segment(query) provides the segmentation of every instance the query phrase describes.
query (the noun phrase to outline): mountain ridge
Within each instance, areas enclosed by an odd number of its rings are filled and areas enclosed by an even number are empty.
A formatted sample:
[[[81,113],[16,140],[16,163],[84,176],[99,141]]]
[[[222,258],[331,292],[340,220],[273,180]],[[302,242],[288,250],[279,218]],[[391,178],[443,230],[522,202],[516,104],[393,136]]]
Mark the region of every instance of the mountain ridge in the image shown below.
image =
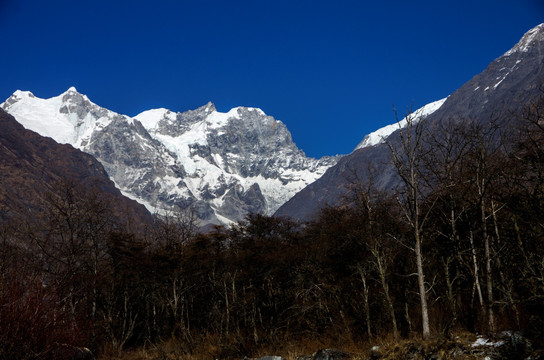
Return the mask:
[[[316,179],[338,160],[339,156],[316,159],[308,157],[297,147],[284,123],[265,114],[260,108],[236,107],[225,113],[219,112],[211,102],[196,109],[183,112],[176,112],[163,108],[147,110],[133,117],[116,113],[95,104],[71,86],[66,92],[48,99],[41,99],[28,92],[18,90],[0,106],[12,114],[24,126],[61,143],[68,143],[96,157],[104,166],[110,177],[125,195],[144,204],[151,211],[192,210],[203,224],[226,224],[240,220],[249,212],[271,214],[299,190]]]

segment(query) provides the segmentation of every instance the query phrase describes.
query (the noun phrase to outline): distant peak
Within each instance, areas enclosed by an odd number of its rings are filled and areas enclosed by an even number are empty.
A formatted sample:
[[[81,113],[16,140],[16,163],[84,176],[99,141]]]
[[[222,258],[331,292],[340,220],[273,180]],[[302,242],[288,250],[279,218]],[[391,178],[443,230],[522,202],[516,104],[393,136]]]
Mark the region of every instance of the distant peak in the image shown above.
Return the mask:
[[[544,41],[544,23],[542,23],[533,28],[526,32],[519,42],[510,50],[503,55],[509,56],[515,53],[522,52],[527,52],[536,42],[540,42]]]
[[[207,112],[211,112],[216,111],[216,108],[214,104],[210,101],[205,105],[200,108],[200,109],[205,110]]]
[[[16,90],[13,94],[12,96],[14,96],[18,98],[27,97],[35,98],[33,97],[35,97],[33,93],[29,91]]]
[[[59,95],[62,99],[63,102],[70,101],[83,101],[90,102],[89,98],[85,95],[77,91],[77,89],[73,86],[70,87],[70,88],[60,95]]]
[[[16,90],[7,100],[2,103],[0,103],[0,108],[6,110],[14,104],[22,100],[35,97],[30,91],[26,91]]]
[[[79,93],[75,87],[73,86],[72,85],[69,89],[64,92],[64,94],[71,93]]]
[[[527,34],[532,33],[540,33],[544,32],[544,23],[542,23],[532,28],[534,29],[529,30]]]

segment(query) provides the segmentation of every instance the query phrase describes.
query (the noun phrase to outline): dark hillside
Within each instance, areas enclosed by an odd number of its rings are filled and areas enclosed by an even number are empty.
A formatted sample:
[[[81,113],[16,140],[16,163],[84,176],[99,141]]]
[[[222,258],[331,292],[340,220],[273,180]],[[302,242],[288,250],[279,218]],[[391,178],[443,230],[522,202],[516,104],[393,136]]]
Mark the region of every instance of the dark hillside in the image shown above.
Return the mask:
[[[79,189],[98,193],[105,200],[114,204],[114,216],[124,224],[130,219],[132,226],[143,230],[144,225],[151,222],[151,216],[144,206],[123,196],[108,177],[102,165],[91,156],[76,149],[69,145],[59,144],[52,139],[43,137],[32,131],[26,129],[21,125],[10,115],[0,108],[0,218],[5,219],[28,215],[33,212],[39,212],[48,193],[59,191],[59,184],[69,184]]]

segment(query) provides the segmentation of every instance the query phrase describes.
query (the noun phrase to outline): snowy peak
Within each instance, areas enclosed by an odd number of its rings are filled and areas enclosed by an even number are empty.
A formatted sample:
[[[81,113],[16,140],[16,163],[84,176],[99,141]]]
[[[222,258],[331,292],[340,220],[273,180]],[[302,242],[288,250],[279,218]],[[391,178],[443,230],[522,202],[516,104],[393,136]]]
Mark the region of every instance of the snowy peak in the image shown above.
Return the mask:
[[[196,110],[198,111],[199,110],[206,113],[210,113],[217,110],[214,104],[210,101],[205,105]]]
[[[144,111],[141,113],[135,116],[135,119],[141,122],[141,123],[148,131],[157,127],[158,123],[167,119],[172,119],[173,115],[175,119],[175,115],[169,110],[165,108],[159,108],[157,109],[153,109]]]
[[[90,103],[87,105],[96,105],[91,103],[87,96],[78,92],[75,87],[72,86],[67,90],[59,96],[62,100],[64,102],[80,103],[85,102]]]
[[[26,91],[16,90],[6,101],[1,104],[0,105],[1,109],[7,110],[8,108],[9,107],[18,102],[28,98],[35,98],[34,94],[29,91]]]
[[[178,113],[181,117],[182,118],[186,119],[191,118],[202,120],[211,114],[211,113],[216,112],[216,110],[215,106],[212,102],[208,102],[207,104],[198,108],[194,110],[189,110],[182,113]]]
[[[33,98],[35,97],[33,93],[29,91],[25,91],[17,90],[13,93],[12,98],[16,99],[21,100],[25,98]]]
[[[25,128],[38,132],[40,135],[53,138],[56,142],[72,144],[74,147],[82,149],[83,145],[88,142],[89,138],[96,128],[104,128],[115,118],[127,118],[99,106],[91,102],[86,95],[80,94],[74,87],[70,87],[67,91],[55,97],[44,99],[34,96],[31,92],[18,90],[0,106],[15,117]]]
[[[527,98],[528,94],[533,92],[542,83],[543,77],[542,72],[544,68],[544,24],[540,24],[527,32],[517,44],[510,50],[490,63],[485,70],[476,75],[455,92],[455,96],[451,95],[448,100],[438,111],[439,115],[443,117],[472,118],[477,111],[482,116],[494,117],[498,109],[508,107]]]
[[[72,87],[68,87],[70,88],[62,94],[73,93],[79,93],[75,87],[74,86],[70,86]]]
[[[527,52],[535,45],[540,44],[544,42],[544,22],[528,31],[524,35],[521,39],[514,47],[504,54],[504,56],[510,56],[516,53],[520,53]]]

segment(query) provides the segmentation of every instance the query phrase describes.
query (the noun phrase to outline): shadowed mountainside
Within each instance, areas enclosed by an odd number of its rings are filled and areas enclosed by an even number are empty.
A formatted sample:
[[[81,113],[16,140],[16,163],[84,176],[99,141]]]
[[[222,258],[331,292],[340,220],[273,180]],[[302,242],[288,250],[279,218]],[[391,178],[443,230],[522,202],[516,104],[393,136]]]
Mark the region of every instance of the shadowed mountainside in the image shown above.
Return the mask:
[[[82,191],[92,191],[99,194],[102,199],[113,204],[113,213],[119,223],[129,225],[139,232],[152,221],[151,214],[140,204],[123,196],[108,177],[102,165],[93,157],[74,148],[70,145],[62,145],[49,138],[43,137],[32,131],[26,129],[21,125],[10,115],[0,108],[0,219],[30,216],[34,213],[41,210],[45,197],[51,193],[59,190],[59,184],[71,184]]]

